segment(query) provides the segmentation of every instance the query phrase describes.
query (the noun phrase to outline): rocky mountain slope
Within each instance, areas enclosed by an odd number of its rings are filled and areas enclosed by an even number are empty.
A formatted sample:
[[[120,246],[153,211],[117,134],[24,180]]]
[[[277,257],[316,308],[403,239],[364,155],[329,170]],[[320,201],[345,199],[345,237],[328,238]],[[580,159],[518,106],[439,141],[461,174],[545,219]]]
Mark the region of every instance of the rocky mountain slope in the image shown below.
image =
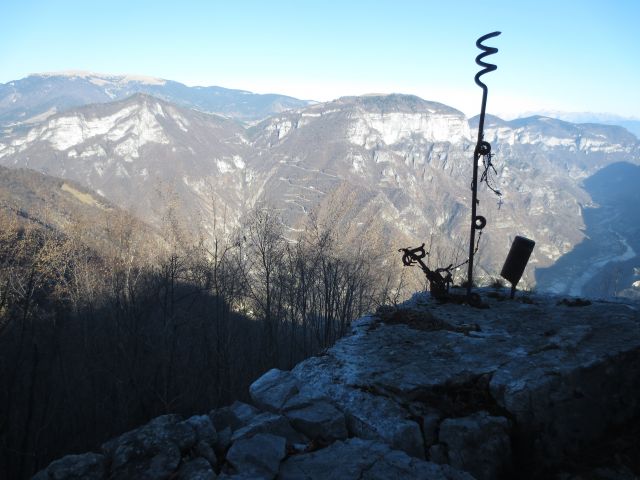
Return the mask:
[[[593,203],[582,210],[585,223],[585,239],[568,254],[559,259],[553,266],[536,271],[536,280],[541,289],[569,293],[574,295],[603,296],[607,297],[624,296],[632,298],[640,298],[640,270],[638,266],[638,252],[640,252],[640,212],[637,207],[640,203],[640,192],[637,187],[640,182],[640,166],[624,162],[619,162],[604,167],[584,181],[584,188],[589,194]]]
[[[159,225],[166,213],[170,203],[175,200],[183,211],[181,215],[198,225],[201,217],[209,213],[216,203],[234,212],[240,212],[245,202],[245,158],[250,152],[243,128],[234,121],[182,108],[143,94],[137,94],[122,101],[105,104],[96,104],[53,116],[28,130],[26,134],[12,136],[0,148],[5,165],[27,167],[50,174],[78,181],[140,217]]]
[[[161,233],[110,202],[102,196],[80,184],[71,180],[54,177],[24,168],[14,169],[0,166],[0,219],[6,234],[7,226],[34,228],[43,233],[43,237],[52,236],[59,240],[73,237],[73,241],[80,243],[94,255],[99,256],[118,249],[121,245],[117,230],[124,225],[145,239],[148,244],[154,243],[157,247],[164,245]],[[15,259],[5,257],[4,261],[10,265]]]
[[[238,403],[184,420],[172,415],[160,417],[142,427],[105,443],[98,452],[63,457],[35,476],[35,480],[87,478],[281,479],[494,479],[601,478],[634,479],[640,472],[638,445],[636,441],[640,415],[640,316],[637,304],[589,303],[546,296],[524,296],[509,302],[500,291],[482,291],[489,308],[480,310],[461,305],[438,304],[422,293],[397,308],[387,307],[354,323],[352,333],[322,355],[300,362],[292,371],[271,370],[253,383],[250,390],[254,406]]]
[[[640,137],[640,120],[636,117],[626,117],[612,114],[589,112],[567,112],[552,110],[538,110],[540,111],[526,113],[521,116],[526,117],[536,115],[555,118],[574,123],[589,123],[611,125],[622,126],[637,137]]]
[[[253,141],[277,160],[264,193],[292,218],[316,204],[353,205],[351,219],[354,224],[366,226],[375,221],[383,223],[399,247],[403,241],[411,244],[432,243],[435,263],[443,266],[465,257],[469,213],[470,183],[476,123],[472,120],[470,127],[462,114],[446,106],[408,96],[392,95],[343,99],[272,117],[249,131]],[[534,117],[508,122],[493,117],[486,123],[485,136],[493,145],[496,175],[490,175],[491,184],[503,193],[502,201],[481,185],[479,212],[489,220],[480,249],[480,270],[487,276],[497,274],[515,234],[521,234],[537,241],[531,263],[535,268],[549,266],[584,239],[582,207],[591,204],[591,198],[581,183],[605,165],[625,160],[637,164],[640,160],[640,145],[635,137],[622,128],[587,124],[577,125],[551,119]]]
[[[636,189],[639,150],[637,138],[621,127],[591,124],[574,124],[545,117],[533,117],[506,122],[493,118],[488,119],[487,139],[498,147],[498,158],[503,155],[515,163],[520,161],[520,169],[529,172],[526,183],[518,182],[515,193],[530,196],[529,221],[540,231],[546,232],[550,237],[579,233],[578,241],[562,245],[557,240],[535,247],[549,253],[549,258],[562,260],[557,264],[543,265],[536,272],[536,283],[540,288],[558,293],[581,294],[604,297],[617,296],[623,289],[628,289],[624,295],[635,296],[633,270],[640,263],[638,257],[639,246],[636,240],[640,231],[635,217]],[[621,269],[618,286],[612,286],[611,270]],[[572,208],[577,208],[579,215],[573,213]]]
[[[28,169],[13,169],[0,166],[0,209],[6,212],[20,217],[27,221],[29,220],[48,225],[63,231],[69,224],[82,217],[87,218],[96,218],[100,212],[106,212],[114,208],[107,200],[82,186],[74,182],[53,177]]]
[[[287,109],[305,107],[309,102],[278,94],[256,94],[248,91],[229,89],[215,86],[207,87],[189,87],[179,82],[151,77],[123,75],[106,75],[80,71],[30,75],[25,78],[0,85],[0,127],[20,123],[31,124],[43,120],[56,113],[60,113],[71,108],[93,103],[104,103],[123,99],[137,93],[146,93],[185,107],[247,121],[259,120]]]
[[[447,106],[406,95],[376,95],[345,98],[275,115],[248,129],[230,120],[184,108],[141,94],[117,102],[91,105],[57,114],[26,129],[9,132],[0,140],[0,163],[9,166],[24,166],[79,181],[157,226],[164,220],[169,199],[180,206],[184,223],[210,230],[215,219],[225,218],[228,225],[234,224],[247,209],[262,202],[279,210],[293,237],[310,212],[343,230],[345,239],[360,243],[382,238],[389,250],[425,242],[431,246],[431,265],[445,266],[466,259],[472,161],[475,142],[475,121],[468,122],[462,113]],[[534,117],[507,122],[491,116],[486,122],[485,137],[493,146],[495,173],[489,171],[490,184],[503,193],[501,200],[482,185],[478,212],[489,220],[480,244],[477,273],[486,281],[498,274],[514,235],[524,235],[538,242],[524,280],[532,286],[535,269],[549,267],[585,239],[584,208],[596,205],[584,185],[599,170],[616,162],[640,163],[640,142],[623,128],[591,124],[574,124],[544,117]]]

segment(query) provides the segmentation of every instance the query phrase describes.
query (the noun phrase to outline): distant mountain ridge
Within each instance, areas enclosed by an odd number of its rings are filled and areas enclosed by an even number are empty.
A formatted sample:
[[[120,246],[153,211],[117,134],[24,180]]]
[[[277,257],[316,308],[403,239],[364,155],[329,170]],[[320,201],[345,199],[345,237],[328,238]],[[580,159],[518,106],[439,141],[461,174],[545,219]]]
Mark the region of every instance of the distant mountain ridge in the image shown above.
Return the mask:
[[[0,84],[0,127],[22,122],[36,123],[55,113],[59,113],[71,108],[93,103],[105,103],[126,98],[136,93],[146,93],[179,105],[210,113],[214,113],[244,121],[256,121],[288,109],[305,107],[310,102],[279,94],[258,94],[242,90],[237,90],[214,86],[206,87],[190,87],[174,81],[142,76],[96,74],[88,72],[63,72],[59,73],[35,74],[22,79]]]
[[[625,117],[613,114],[588,112],[569,112],[547,110],[522,114],[522,118],[538,115],[554,118],[574,123],[592,123],[622,126],[639,138],[640,138],[640,118],[636,117]]]
[[[488,115],[485,120],[485,128],[494,128],[501,127],[513,130],[522,129],[527,129],[531,132],[535,131],[539,134],[549,136],[553,135],[557,138],[576,139],[583,140],[588,139],[593,140],[591,146],[600,141],[618,144],[632,144],[639,139],[625,128],[618,125],[594,123],[590,122],[576,123],[541,115],[519,118],[508,121],[503,120],[496,116]],[[478,116],[470,118],[470,126],[476,130],[478,126]]]

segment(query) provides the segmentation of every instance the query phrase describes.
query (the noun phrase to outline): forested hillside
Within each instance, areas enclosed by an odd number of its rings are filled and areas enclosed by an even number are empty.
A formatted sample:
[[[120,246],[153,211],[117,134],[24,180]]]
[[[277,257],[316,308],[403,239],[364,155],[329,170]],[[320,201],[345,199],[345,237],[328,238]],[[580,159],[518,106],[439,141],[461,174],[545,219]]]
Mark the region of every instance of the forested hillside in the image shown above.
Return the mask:
[[[268,367],[290,368],[300,360],[330,345],[348,330],[351,321],[390,297],[392,274],[384,272],[384,260],[366,250],[346,250],[340,245],[337,231],[311,220],[295,244],[286,240],[281,220],[270,209],[255,209],[235,233],[210,237],[193,235],[176,212],[167,207],[163,237],[121,210],[103,205],[82,213],[91,192],[78,190],[63,181],[25,170],[4,174],[5,184],[13,183],[12,199],[23,198],[22,209],[12,208],[6,197],[0,212],[0,398],[0,468],[4,478],[25,478],[61,454],[93,448],[108,438],[166,412],[194,413],[246,397],[247,385]],[[67,202],[53,202],[51,185],[57,185]],[[42,203],[46,191],[51,198]],[[44,181],[48,188],[37,188]]]

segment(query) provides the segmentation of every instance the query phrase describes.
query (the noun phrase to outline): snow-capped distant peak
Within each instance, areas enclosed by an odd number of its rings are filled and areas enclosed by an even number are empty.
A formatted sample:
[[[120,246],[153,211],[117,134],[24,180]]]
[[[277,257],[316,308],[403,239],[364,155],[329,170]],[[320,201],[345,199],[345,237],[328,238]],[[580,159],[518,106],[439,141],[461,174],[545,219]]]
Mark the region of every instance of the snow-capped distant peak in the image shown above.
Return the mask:
[[[71,70],[67,71],[38,73],[30,76],[53,77],[58,77],[81,78],[88,80],[92,83],[100,86],[112,83],[117,83],[124,84],[132,82],[149,85],[164,85],[166,80],[154,77],[138,75],[115,75],[103,74],[94,72],[77,70]]]

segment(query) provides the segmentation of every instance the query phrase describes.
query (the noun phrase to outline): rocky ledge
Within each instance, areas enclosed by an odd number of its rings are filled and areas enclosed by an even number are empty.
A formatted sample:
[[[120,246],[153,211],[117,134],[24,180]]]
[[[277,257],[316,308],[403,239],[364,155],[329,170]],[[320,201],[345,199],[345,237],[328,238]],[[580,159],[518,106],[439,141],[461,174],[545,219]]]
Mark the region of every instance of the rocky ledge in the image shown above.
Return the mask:
[[[430,479],[457,480],[513,478],[545,479],[637,478],[640,454],[637,439],[640,411],[640,313],[637,305],[579,301],[531,295],[510,302],[501,293],[485,291],[481,295],[490,308],[476,310],[464,305],[438,304],[422,293],[399,307],[387,307],[354,323],[352,333],[323,354],[300,363],[292,371],[270,370],[249,388],[254,406],[238,402],[186,420],[174,415],[166,415],[104,444],[100,452],[65,456],[37,474],[34,479],[273,479]]]

